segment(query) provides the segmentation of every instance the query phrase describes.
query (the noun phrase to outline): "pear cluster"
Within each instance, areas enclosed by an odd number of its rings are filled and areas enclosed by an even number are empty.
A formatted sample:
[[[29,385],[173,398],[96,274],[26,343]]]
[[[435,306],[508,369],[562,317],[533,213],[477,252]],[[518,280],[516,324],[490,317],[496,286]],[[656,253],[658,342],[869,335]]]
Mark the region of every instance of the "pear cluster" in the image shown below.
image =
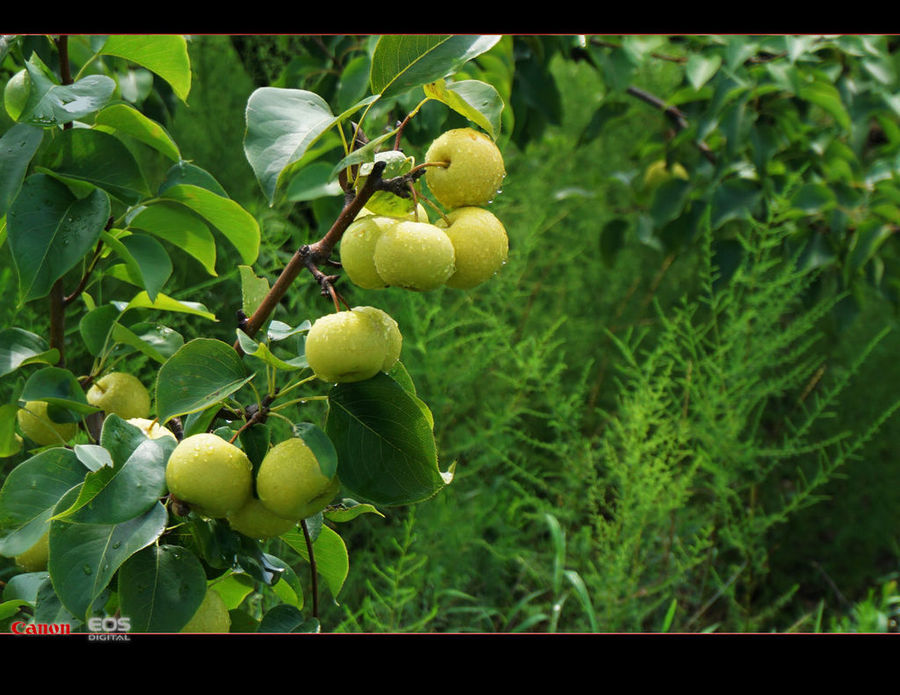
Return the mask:
[[[337,476],[327,477],[323,474],[316,456],[303,440],[295,437],[285,440],[269,449],[255,473],[251,461],[242,449],[213,433],[200,433],[185,438],[175,448],[169,458],[166,469],[166,480],[170,494],[202,516],[226,519],[233,529],[249,537],[261,539],[279,536],[294,528],[298,522],[321,511],[338,493],[340,486]]]
[[[494,142],[486,135],[471,128],[460,128],[447,131],[437,138],[427,150],[425,179],[432,196],[448,211],[432,224],[422,206],[400,216],[365,211],[345,230],[340,247],[341,263],[347,275],[354,284],[365,289],[402,288],[415,291],[429,291],[444,286],[459,289],[470,289],[492,277],[508,259],[508,237],[503,224],[486,207],[499,191],[506,173],[502,155]]]

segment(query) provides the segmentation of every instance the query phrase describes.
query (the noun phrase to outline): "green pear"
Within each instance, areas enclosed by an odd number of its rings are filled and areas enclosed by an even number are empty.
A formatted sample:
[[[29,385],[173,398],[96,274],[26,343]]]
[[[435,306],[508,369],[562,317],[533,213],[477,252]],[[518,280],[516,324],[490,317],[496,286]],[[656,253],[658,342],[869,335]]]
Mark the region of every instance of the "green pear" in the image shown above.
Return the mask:
[[[353,382],[370,378],[380,371],[386,359],[387,353],[383,327],[366,314],[355,311],[341,311],[323,316],[316,320],[307,334],[305,346],[306,359],[310,367],[319,379],[330,383]]]
[[[166,479],[169,492],[182,502],[187,503],[202,515],[213,518],[223,518],[244,506],[251,497],[252,489],[252,465],[248,457],[241,449],[215,434],[201,433],[186,437],[176,446],[169,458],[166,468]]]
[[[506,231],[499,219],[488,210],[478,207],[462,207],[454,210],[447,214],[449,225],[442,219],[437,222],[437,226],[444,228],[453,245],[455,254],[455,273],[445,282],[448,287],[460,289],[470,289],[492,277],[506,263],[508,256],[508,239]]]
[[[296,437],[281,442],[270,449],[263,459],[256,476],[256,487],[258,496],[263,505],[274,514],[285,519],[297,521],[310,517],[322,510],[338,493],[341,484],[336,476],[329,478],[324,475],[314,454],[302,439]]]
[[[73,422],[62,423],[51,420],[47,412],[49,403],[43,401],[28,401],[17,412],[17,420],[22,433],[38,445],[64,445],[74,436],[77,430],[77,424]]]
[[[296,525],[296,521],[282,518],[274,514],[257,498],[251,497],[249,501],[237,511],[226,517],[232,529],[244,535],[254,539],[266,539],[279,536],[293,529]]]
[[[231,626],[231,619],[226,605],[220,594],[213,589],[207,589],[206,595],[194,615],[180,631],[182,633],[228,633]]]
[[[33,572],[42,571],[47,569],[49,553],[49,531],[47,531],[41,537],[33,546],[14,558],[16,564],[27,572]]]
[[[126,420],[132,418],[146,418],[150,411],[151,402],[149,392],[137,378],[130,374],[123,372],[111,372],[98,379],[91,387],[86,394],[88,402],[102,410],[107,414],[115,414]]]
[[[423,222],[402,221],[384,230],[375,245],[373,260],[378,274],[388,285],[419,291],[429,291],[442,286],[455,270],[453,245],[444,230],[432,224]]]
[[[506,175],[502,154],[492,139],[486,135],[472,128],[459,128],[445,132],[435,139],[426,152],[425,159],[427,166],[425,179],[429,189],[439,203],[448,209],[466,206],[485,206],[496,196]]]
[[[387,351],[380,371],[388,372],[394,366],[399,359],[402,348],[402,336],[397,323],[392,317],[383,310],[370,306],[353,306],[353,311],[364,313],[381,326]]]

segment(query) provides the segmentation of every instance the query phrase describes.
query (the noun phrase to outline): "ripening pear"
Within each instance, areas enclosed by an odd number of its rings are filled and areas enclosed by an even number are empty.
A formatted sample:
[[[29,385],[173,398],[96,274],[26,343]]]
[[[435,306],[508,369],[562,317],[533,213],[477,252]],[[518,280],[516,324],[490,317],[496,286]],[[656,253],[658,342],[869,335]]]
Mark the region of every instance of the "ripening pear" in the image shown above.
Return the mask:
[[[325,315],[316,320],[307,334],[305,346],[306,359],[310,367],[319,379],[331,383],[353,382],[368,379],[381,371],[388,355],[383,326],[363,312],[349,310]]]
[[[442,218],[435,225],[444,228],[453,245],[455,253],[455,273],[445,282],[448,287],[460,289],[470,289],[480,284],[494,275],[507,260],[509,247],[507,233],[499,219],[488,210],[478,207],[461,207],[448,213],[449,226]]]
[[[231,626],[231,619],[226,605],[220,594],[212,589],[207,589],[206,595],[194,615],[180,631],[182,633],[228,633]]]
[[[349,278],[356,285],[365,289],[381,289],[388,286],[378,273],[374,260],[375,246],[385,230],[400,222],[397,218],[373,215],[368,215],[357,219],[349,225],[342,237],[340,244],[340,263]]]
[[[499,191],[506,173],[502,154],[492,139],[486,135],[472,128],[459,128],[447,131],[434,140],[425,155],[426,164],[445,163],[447,166],[428,166],[425,175],[426,182],[432,194],[447,209],[468,206],[486,206]]]
[[[248,457],[241,449],[213,433],[199,433],[183,439],[175,448],[169,458],[166,469],[166,479],[169,492],[179,500],[192,506],[198,513],[211,518],[222,518],[237,511],[247,503],[252,493],[252,465]]]
[[[455,259],[453,246],[445,231],[432,224],[423,222],[402,221],[383,231],[375,246],[374,261],[377,274],[389,285],[419,291],[429,291],[442,286],[455,270]]]
[[[650,190],[673,178],[679,178],[685,180],[689,180],[689,175],[687,171],[681,164],[676,162],[668,167],[665,160],[657,160],[649,165],[646,170],[644,176],[643,181],[645,189]]]
[[[77,430],[77,424],[73,422],[62,423],[51,420],[48,414],[48,403],[44,401],[28,401],[17,412],[17,420],[22,433],[38,445],[62,445],[68,442],[75,434]]]
[[[255,539],[266,539],[279,536],[293,529],[296,525],[296,520],[288,520],[275,515],[256,497],[251,497],[246,504],[237,511],[231,514],[227,518],[231,528],[246,536]]]
[[[256,481],[257,494],[263,505],[274,514],[285,519],[298,521],[314,515],[323,509],[335,498],[341,486],[337,476],[329,478],[324,475],[313,452],[301,438],[293,437],[273,446],[266,454],[257,472]]]
[[[123,372],[111,372],[98,379],[91,387],[86,394],[88,402],[102,410],[107,414],[115,414],[126,420],[132,418],[146,418],[150,411],[151,404],[149,392],[137,378],[130,374]]]
[[[47,569],[49,553],[49,529],[41,537],[33,546],[14,558],[16,564],[27,572],[33,572],[42,571]]]

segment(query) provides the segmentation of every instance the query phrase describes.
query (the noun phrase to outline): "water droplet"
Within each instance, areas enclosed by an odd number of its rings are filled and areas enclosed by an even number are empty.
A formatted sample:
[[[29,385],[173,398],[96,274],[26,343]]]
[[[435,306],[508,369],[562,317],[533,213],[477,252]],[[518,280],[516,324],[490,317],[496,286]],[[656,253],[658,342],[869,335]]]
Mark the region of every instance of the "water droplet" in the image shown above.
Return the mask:
[[[83,572],[87,575],[91,575],[92,573],[92,568],[88,565],[84,565],[82,568]]]
[[[113,549],[117,549],[121,546],[121,542],[120,542],[116,541],[118,542],[113,543],[112,547]]]

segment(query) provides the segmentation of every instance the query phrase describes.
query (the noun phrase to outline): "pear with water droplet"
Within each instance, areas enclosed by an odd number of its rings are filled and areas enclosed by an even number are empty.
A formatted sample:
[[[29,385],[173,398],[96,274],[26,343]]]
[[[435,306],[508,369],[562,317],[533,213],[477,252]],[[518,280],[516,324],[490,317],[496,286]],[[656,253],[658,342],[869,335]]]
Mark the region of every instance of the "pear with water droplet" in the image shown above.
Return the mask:
[[[482,283],[498,272],[508,258],[508,238],[505,228],[498,218],[486,209],[478,207],[461,207],[448,213],[449,226],[442,218],[435,225],[444,228],[453,245],[455,254],[455,272],[445,283],[449,287],[460,289],[470,289]]]
[[[256,478],[256,486],[260,501],[270,511],[281,518],[298,521],[315,515],[334,499],[341,487],[337,476],[327,477],[323,474],[314,453],[302,439],[296,437],[281,442],[270,449],[260,465]]]
[[[252,465],[246,454],[235,445],[212,433],[201,433],[187,437],[176,446],[169,458],[166,468],[166,480],[169,491],[178,500],[189,505],[201,515],[213,518],[222,518],[237,511],[250,499],[252,491]]]
[[[384,231],[375,245],[373,259],[378,275],[389,285],[419,291],[430,291],[442,286],[455,270],[455,258],[453,246],[445,231],[430,223],[407,221],[402,221]]]
[[[331,383],[341,383],[361,381],[372,377],[382,370],[388,359],[389,346],[383,324],[365,312],[354,309],[325,315],[316,320],[308,332],[305,345],[307,363],[319,379]]]
[[[498,147],[490,137],[472,128],[460,128],[446,131],[433,141],[425,156],[427,167],[425,179],[429,189],[439,203],[448,209],[466,206],[485,206],[496,196],[506,175],[503,157]]]

